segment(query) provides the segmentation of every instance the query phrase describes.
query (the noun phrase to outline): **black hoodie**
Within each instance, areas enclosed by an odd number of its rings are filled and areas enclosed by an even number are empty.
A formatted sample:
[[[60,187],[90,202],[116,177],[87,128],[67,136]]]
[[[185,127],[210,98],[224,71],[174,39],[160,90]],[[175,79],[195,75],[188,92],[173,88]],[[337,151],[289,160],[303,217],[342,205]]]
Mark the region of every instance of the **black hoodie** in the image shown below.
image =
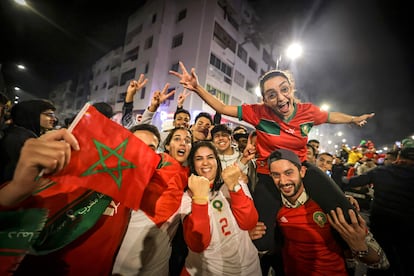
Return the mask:
[[[11,180],[20,155],[20,151],[23,146],[25,141],[30,138],[35,138],[40,136],[41,127],[40,126],[40,114],[45,111],[50,109],[55,111],[55,107],[49,101],[43,100],[31,100],[27,101],[24,101],[13,106],[11,113],[11,117],[13,121],[13,124],[4,130],[4,136],[0,141],[0,183]]]

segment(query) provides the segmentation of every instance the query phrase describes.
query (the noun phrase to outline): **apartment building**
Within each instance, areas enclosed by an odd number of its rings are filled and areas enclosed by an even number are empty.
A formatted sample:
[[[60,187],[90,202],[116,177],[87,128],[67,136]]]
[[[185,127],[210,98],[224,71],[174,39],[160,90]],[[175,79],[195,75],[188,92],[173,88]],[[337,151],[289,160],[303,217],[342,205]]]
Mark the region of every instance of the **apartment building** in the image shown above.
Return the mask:
[[[121,111],[129,81],[138,78],[142,72],[149,80],[145,88],[137,93],[134,102],[134,113],[142,113],[149,104],[153,91],[161,90],[166,83],[170,83],[170,89],[177,89],[177,93],[161,105],[155,118],[155,124],[161,127],[161,122],[171,119],[176,107],[176,99],[183,88],[179,84],[177,78],[168,74],[168,70],[179,70],[177,62],[182,61],[186,66],[195,68],[201,85],[226,104],[237,105],[244,103],[254,103],[260,100],[255,91],[260,75],[275,65],[268,48],[260,44],[253,27],[257,18],[246,0],[151,0],[129,17],[125,39],[123,47],[111,52],[96,63],[93,68],[93,77],[91,81],[91,102],[106,101],[114,105],[114,111]],[[186,100],[184,107],[192,113],[192,118],[202,111],[214,114],[213,110],[193,92]],[[224,116],[222,121],[230,123],[245,124],[235,119]],[[119,69],[117,84],[115,81]]]

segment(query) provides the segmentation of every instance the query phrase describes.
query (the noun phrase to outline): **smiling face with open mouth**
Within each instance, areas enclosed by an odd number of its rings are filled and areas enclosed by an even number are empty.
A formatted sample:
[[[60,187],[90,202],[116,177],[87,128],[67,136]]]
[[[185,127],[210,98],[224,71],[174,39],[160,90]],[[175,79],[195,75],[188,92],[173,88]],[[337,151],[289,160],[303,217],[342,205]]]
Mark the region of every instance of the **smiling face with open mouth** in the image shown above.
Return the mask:
[[[192,138],[190,133],[188,130],[181,128],[183,129],[178,129],[174,131],[168,145],[165,145],[165,147],[168,151],[169,154],[181,164],[183,164],[186,162],[190,152],[192,144],[191,145]]]
[[[302,166],[300,169],[291,162],[287,160],[281,159],[282,160],[275,161],[270,164],[270,174],[276,186],[280,191],[286,199],[287,199],[292,203],[294,203],[304,190],[302,179],[305,176],[306,168]]]
[[[264,82],[263,87],[264,91],[263,95],[264,95],[263,99],[264,103],[272,109],[276,113],[284,119],[287,119],[293,112],[294,108],[293,104],[294,100],[293,90],[288,80],[282,76],[277,76],[270,78]]]
[[[207,147],[201,147],[195,152],[194,157],[194,168],[197,174],[197,175],[206,177],[208,179],[212,182],[215,180],[217,172],[218,165],[217,163],[217,159],[212,149],[211,149]]]

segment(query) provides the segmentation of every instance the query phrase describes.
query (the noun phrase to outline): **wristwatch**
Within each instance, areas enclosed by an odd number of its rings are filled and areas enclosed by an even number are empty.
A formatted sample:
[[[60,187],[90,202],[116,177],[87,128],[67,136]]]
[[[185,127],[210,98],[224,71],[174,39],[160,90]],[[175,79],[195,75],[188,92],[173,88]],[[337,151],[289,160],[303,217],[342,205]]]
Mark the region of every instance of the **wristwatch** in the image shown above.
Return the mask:
[[[236,184],[233,188],[233,192],[237,192],[241,189],[241,185],[240,184]]]
[[[357,251],[352,250],[352,253],[353,257],[363,258],[367,256],[369,252],[368,249],[367,250]]]

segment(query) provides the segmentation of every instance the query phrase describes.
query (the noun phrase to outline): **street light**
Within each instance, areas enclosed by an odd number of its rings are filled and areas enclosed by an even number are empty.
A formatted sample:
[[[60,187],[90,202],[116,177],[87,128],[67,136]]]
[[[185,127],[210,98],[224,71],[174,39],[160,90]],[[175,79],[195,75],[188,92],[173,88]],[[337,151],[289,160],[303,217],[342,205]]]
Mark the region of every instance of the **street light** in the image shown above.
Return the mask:
[[[18,69],[23,71],[27,69],[26,68],[23,64],[18,64],[17,67]]]
[[[284,54],[285,54],[286,57],[292,61],[302,56],[303,50],[302,46],[298,43],[293,43],[287,47]],[[276,60],[276,69],[279,69],[280,65],[282,61],[282,54],[280,54]]]
[[[292,43],[286,50],[286,56],[290,58],[292,60],[299,58],[302,54],[303,53],[303,49],[301,45],[298,43]]]
[[[18,4],[23,6],[27,6],[27,4],[25,0],[14,0],[14,2]]]

